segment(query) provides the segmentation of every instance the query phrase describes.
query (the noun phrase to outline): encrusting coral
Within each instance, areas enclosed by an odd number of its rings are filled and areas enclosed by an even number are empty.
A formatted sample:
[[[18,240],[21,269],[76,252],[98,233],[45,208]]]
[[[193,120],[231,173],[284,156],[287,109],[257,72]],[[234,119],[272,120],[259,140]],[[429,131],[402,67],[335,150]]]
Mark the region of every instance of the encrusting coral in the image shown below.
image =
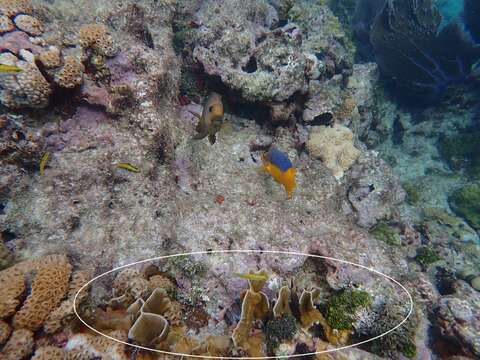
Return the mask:
[[[18,14],[32,14],[33,8],[29,0],[2,0],[0,3],[0,13],[4,14],[5,16],[12,17]]]
[[[0,321],[0,345],[4,344],[8,339],[9,338],[11,333],[11,329],[9,325],[4,321]]]
[[[5,106],[15,109],[24,107],[39,108],[45,107],[48,103],[50,95],[52,91],[50,85],[35,65],[25,61],[17,59],[14,55],[8,53],[1,56],[1,62],[19,67],[22,71],[18,73],[9,75],[2,78],[2,86],[0,92],[0,99]]]
[[[65,351],[61,348],[60,348],[53,346],[44,346],[36,349],[35,353],[31,360],[65,360],[66,356]]]
[[[312,127],[307,144],[307,148],[312,157],[321,159],[328,168],[332,171],[333,175],[337,180],[344,176],[344,172],[354,163],[360,154],[360,151],[354,145],[352,131],[346,127],[341,125],[334,125],[333,127],[321,126]]]
[[[14,330],[10,337],[10,338],[3,348],[0,354],[2,359],[9,360],[21,360],[32,353],[34,348],[34,337],[33,332],[27,329],[17,329],[19,330]]]
[[[14,20],[15,25],[21,30],[32,36],[38,36],[42,34],[44,30],[43,28],[43,24],[37,19],[32,16],[20,14],[20,15],[16,16]]]
[[[129,356],[125,353],[125,345],[123,344],[105,337],[86,333],[81,333],[70,337],[65,347],[65,351],[68,353],[74,352],[78,359],[89,359],[97,357],[107,360],[129,360]],[[123,331],[119,330],[105,333],[111,337],[121,341],[127,341],[127,334]]]

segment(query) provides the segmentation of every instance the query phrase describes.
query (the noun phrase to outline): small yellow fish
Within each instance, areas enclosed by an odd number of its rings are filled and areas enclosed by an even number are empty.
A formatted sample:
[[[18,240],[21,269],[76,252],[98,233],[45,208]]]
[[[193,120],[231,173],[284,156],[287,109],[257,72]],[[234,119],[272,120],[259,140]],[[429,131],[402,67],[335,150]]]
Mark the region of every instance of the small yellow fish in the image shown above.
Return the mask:
[[[46,164],[49,159],[50,154],[47,152],[45,152],[42,156],[40,160],[39,165],[40,175],[43,176],[44,176]]]
[[[116,165],[118,168],[125,169],[125,170],[137,173],[141,172],[140,171],[137,167],[127,162],[121,162]]]
[[[268,279],[268,275],[263,274],[245,273],[247,274],[237,273],[236,272],[232,275],[245,279],[255,281],[267,281]]]
[[[199,119],[196,129],[198,134],[194,136],[194,139],[202,139],[208,136],[209,142],[212,144],[214,144],[216,140],[216,133],[221,130],[223,119],[224,113],[224,109],[221,95],[213,92],[208,98],[203,108],[202,115],[190,112]]]
[[[14,65],[2,64],[0,62],[0,73],[17,73],[23,71],[22,69]]]

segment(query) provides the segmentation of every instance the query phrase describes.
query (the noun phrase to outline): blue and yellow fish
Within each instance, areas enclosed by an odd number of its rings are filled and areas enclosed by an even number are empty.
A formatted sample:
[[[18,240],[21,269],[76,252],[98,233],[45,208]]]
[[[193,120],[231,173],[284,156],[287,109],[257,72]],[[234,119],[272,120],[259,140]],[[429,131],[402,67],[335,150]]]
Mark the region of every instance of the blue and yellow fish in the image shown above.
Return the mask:
[[[293,192],[296,187],[296,182],[295,178],[296,174],[296,170],[293,166],[287,155],[275,148],[271,148],[269,151],[262,156],[263,166],[262,164],[263,169],[267,172],[273,177],[275,181],[283,185],[287,193],[287,196],[289,199],[293,196]]]

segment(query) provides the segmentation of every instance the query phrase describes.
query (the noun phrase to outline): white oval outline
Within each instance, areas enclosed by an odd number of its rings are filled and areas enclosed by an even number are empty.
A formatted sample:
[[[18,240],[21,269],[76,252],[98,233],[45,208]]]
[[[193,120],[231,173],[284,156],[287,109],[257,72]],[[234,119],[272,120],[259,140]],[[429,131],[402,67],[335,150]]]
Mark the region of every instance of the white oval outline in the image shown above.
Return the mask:
[[[265,359],[290,358],[328,353],[343,350],[361,345],[383,337],[399,328],[406,322],[413,312],[414,305],[413,298],[409,291],[399,282],[393,278],[374,269],[358,264],[344,260],[331,257],[313,254],[308,254],[300,252],[276,250],[252,250],[238,249],[236,250],[222,250],[200,251],[161,256],[135,262],[120,266],[103,273],[93,278],[80,288],[75,295],[73,302],[73,310],[78,319],[87,327],[94,332],[109,339],[125,345],[139,349],[181,357],[187,356],[196,358],[219,359],[233,360],[244,359]],[[97,330],[88,324],[79,316],[76,306],[76,300],[81,291],[98,279],[108,274],[127,267],[152,261],[165,259],[173,257],[212,254],[223,254],[225,253],[259,253],[293,255],[318,258],[336,261],[358,267],[372,272],[382,276],[398,285],[408,296],[410,303],[409,311],[405,318],[398,324],[394,327],[386,332],[369,339],[354,344],[348,345],[338,348],[303,354],[296,354],[284,356],[246,357],[226,357],[214,356],[194,355],[164,351],[133,344],[116,339]]]

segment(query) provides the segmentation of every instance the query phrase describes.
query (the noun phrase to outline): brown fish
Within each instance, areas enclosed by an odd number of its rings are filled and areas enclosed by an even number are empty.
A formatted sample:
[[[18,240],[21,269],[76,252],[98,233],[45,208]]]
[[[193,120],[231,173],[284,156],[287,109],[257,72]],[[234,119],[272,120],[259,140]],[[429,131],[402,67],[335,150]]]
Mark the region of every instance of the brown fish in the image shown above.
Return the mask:
[[[197,114],[192,112],[199,120],[196,128],[197,134],[192,138],[197,139],[204,139],[207,135],[211,144],[214,144],[216,140],[216,133],[221,129],[223,120],[224,110],[221,95],[213,92],[208,98],[203,108],[202,115]]]

